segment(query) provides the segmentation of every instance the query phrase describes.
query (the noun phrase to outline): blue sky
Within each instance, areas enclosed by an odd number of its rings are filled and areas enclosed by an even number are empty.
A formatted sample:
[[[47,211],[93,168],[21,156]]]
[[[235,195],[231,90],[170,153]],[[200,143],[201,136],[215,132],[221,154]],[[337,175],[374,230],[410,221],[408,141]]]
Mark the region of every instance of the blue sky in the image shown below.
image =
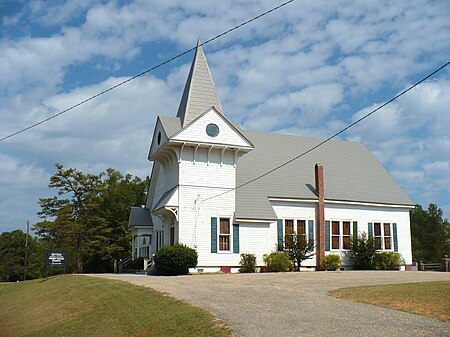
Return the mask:
[[[446,1],[335,1],[298,1],[282,9],[205,46],[205,50],[225,114],[231,121],[251,130],[326,137],[393,96],[450,59],[450,3]],[[276,5],[282,1],[86,1],[16,1],[0,0],[0,136],[5,135],[47,117],[195,45],[198,36],[206,40]],[[37,221],[38,199],[52,194],[47,186],[56,162],[90,172],[97,172],[111,167],[143,177],[150,173],[151,165],[146,159],[156,115],[175,116],[193,54],[189,54],[166,66],[43,125],[0,143],[0,232],[25,228],[26,220]],[[364,142],[372,152],[416,203],[424,205],[433,202],[443,209],[446,217],[450,219],[450,68],[445,70],[342,136],[346,140]]]

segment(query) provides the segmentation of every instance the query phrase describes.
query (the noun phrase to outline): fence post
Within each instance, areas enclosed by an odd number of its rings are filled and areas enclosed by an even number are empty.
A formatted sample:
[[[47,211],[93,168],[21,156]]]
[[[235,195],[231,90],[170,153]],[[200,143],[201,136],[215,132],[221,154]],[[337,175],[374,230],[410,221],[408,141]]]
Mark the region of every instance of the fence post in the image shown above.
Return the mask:
[[[424,266],[422,262],[423,261],[419,261],[418,268],[419,271],[424,271]]]
[[[117,273],[118,272],[117,267],[117,260],[114,260],[114,268],[113,266],[114,273]]]
[[[441,261],[441,265],[442,271],[447,272],[449,272],[450,270],[450,258],[449,260],[448,255],[444,255],[444,256]]]
[[[122,273],[123,266],[122,259],[119,260],[118,273]]]

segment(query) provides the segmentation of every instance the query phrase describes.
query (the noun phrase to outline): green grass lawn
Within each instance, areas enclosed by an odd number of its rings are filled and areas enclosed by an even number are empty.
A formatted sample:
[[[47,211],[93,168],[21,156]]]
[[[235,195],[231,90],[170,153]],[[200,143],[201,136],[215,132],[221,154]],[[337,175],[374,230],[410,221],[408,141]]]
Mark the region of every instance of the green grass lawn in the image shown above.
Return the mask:
[[[450,282],[445,281],[441,282],[427,282],[389,285],[365,286],[338,289],[330,292],[331,296],[342,299],[344,299],[381,306],[427,316],[449,323],[450,323]]]
[[[123,282],[73,275],[62,275],[45,280],[37,280],[0,285],[0,335],[4,337],[9,336],[209,336],[231,336],[231,330],[222,322],[205,310],[193,306],[148,288],[141,287]]]

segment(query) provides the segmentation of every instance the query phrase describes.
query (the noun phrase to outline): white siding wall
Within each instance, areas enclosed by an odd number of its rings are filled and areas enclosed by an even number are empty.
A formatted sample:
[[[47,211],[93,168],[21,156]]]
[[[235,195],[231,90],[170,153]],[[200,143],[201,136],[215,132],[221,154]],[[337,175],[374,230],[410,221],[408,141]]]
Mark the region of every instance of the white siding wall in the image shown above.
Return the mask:
[[[223,195],[207,201],[202,201],[198,196],[204,199],[226,191],[229,189],[185,186],[179,186],[180,205],[179,212],[179,234],[180,242],[197,249],[199,256],[198,267],[211,266],[237,266],[240,259],[239,254],[235,254],[228,252],[211,253],[211,217],[230,217],[231,235],[235,205],[235,201],[234,192],[230,192]],[[230,242],[233,243],[233,237],[231,236]],[[195,200],[199,201],[195,205]]]
[[[209,155],[209,164],[207,160],[207,148],[198,148],[196,155],[196,160],[195,165],[193,162],[194,148],[187,145],[183,150],[182,159],[180,164],[179,179],[179,184],[183,185],[202,186],[214,188],[231,188],[235,186],[236,176],[236,170],[233,164],[233,152],[230,150],[225,151],[223,155],[222,164],[220,163],[221,151],[217,149],[212,149]]]
[[[257,259],[257,265],[260,266],[264,265],[263,259],[263,255],[271,252],[276,250],[276,246],[272,243],[277,240],[276,232],[271,231],[271,227],[276,229],[276,222],[274,227],[269,224],[249,223],[239,223],[240,245],[240,253],[248,253],[255,254]]]
[[[153,200],[153,205],[146,205],[150,209],[159,201],[163,194],[172,188],[178,185],[179,173],[179,169],[178,162],[172,160],[170,167],[160,165],[159,170],[154,177],[150,178],[156,180],[156,183]],[[170,228],[169,223],[165,224],[163,222],[158,216],[152,214],[153,225],[154,231],[153,230],[152,247],[152,253],[156,253],[156,247],[157,237],[156,232],[164,229],[164,244],[168,244],[170,239]]]
[[[325,209],[325,220],[347,220],[358,221],[358,232],[360,233],[365,232],[367,235],[368,229],[368,223],[378,222],[397,223],[398,251],[402,256],[407,264],[411,264],[412,262],[411,242],[410,225],[409,210],[401,208],[377,207],[348,205],[326,204]],[[392,249],[393,247],[393,233],[392,235]]]
[[[360,206],[344,204],[335,204],[325,203],[325,220],[337,220],[341,221],[348,220],[358,222],[358,233],[368,232],[368,223],[379,222],[397,223],[398,250],[408,265],[412,262],[410,225],[409,210],[405,208],[395,208],[376,206],[377,207],[367,206]],[[283,202],[271,202],[278,219],[296,219],[315,220],[315,204]],[[304,261],[303,266],[315,266],[315,258]],[[277,244],[276,227],[276,222],[270,233],[276,233],[272,243]],[[326,252],[326,254],[343,253],[339,250],[331,250],[330,252]],[[392,235],[392,251],[393,249],[393,233]],[[317,233],[315,233],[315,239],[317,239]],[[353,225],[350,229],[353,230]]]
[[[183,151],[179,169],[179,241],[191,247],[196,247],[199,255],[198,267],[215,266],[237,266],[241,256],[229,252],[211,253],[211,217],[229,217],[231,234],[235,209],[235,192],[232,191],[207,201],[203,201],[208,198],[230,190],[235,187],[236,175],[236,169],[233,164],[233,151],[225,151],[221,163],[219,150],[213,149],[210,153],[208,164],[206,149],[200,147],[197,151],[195,164],[193,160],[194,148],[186,146]],[[231,235],[231,244],[233,239]]]
[[[216,144],[231,144],[237,146],[250,146],[250,144],[241,136],[221,117],[219,113],[214,110],[211,110],[193,123],[187,128],[174,137],[175,140],[184,140],[196,142],[206,142]],[[206,134],[206,126],[211,123],[216,124],[219,128],[219,135],[216,137],[211,137]]]
[[[303,203],[281,202],[271,202],[278,219],[295,219],[306,220],[306,225],[308,225],[308,220],[314,220],[314,228],[316,228],[315,215],[315,203]],[[316,261],[314,256],[313,258],[306,260],[302,263],[302,266],[316,266]],[[272,232],[275,233],[273,244],[276,245],[278,240],[277,231],[277,222],[273,223],[273,228]],[[314,243],[317,247],[317,234],[315,230],[314,235],[315,241]],[[308,235],[308,226],[306,229]],[[326,210],[325,212],[325,219],[326,217]],[[284,233],[284,226],[283,231]]]

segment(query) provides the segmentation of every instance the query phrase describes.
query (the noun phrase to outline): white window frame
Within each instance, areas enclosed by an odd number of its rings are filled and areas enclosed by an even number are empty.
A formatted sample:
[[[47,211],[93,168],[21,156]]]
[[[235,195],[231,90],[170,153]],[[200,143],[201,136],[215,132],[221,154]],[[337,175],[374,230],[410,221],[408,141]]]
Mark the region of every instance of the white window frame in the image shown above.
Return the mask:
[[[293,222],[293,234],[291,235],[297,235],[298,221],[304,221],[305,223],[305,239],[308,240],[309,240],[309,232],[308,221],[312,219],[303,218],[291,217],[287,217],[282,219],[283,221],[283,242],[286,236],[286,223],[285,225],[286,220],[292,220]]]
[[[228,254],[232,254],[233,252],[233,220],[232,222],[233,217],[231,216],[218,216],[216,217],[217,221],[217,252],[219,253]],[[220,220],[223,219],[228,219],[229,223],[229,231],[230,233],[228,234],[229,238],[229,249],[227,250],[221,250],[220,247],[220,235],[221,237],[220,228]]]
[[[330,229],[329,233],[330,245],[330,251],[347,251],[350,249],[345,249],[343,248],[344,242],[344,226],[344,222],[349,222],[350,224],[350,240],[352,240],[353,234],[353,222],[356,220],[342,219],[330,219]],[[333,243],[332,239],[334,235],[333,236],[332,225],[333,222],[338,222],[339,224],[339,248],[333,248]]]
[[[375,243],[375,237],[380,237],[381,239],[381,248],[379,249],[377,248],[378,251],[394,251],[393,238],[393,222],[391,221],[387,221],[375,220],[377,221],[372,221],[372,231],[374,243]],[[375,223],[380,223],[381,231],[381,236],[375,236]],[[389,224],[390,234],[390,236],[386,236],[385,235],[384,226],[385,224]],[[392,246],[388,249],[385,248],[385,238],[387,237],[391,238],[390,239],[390,246]]]

